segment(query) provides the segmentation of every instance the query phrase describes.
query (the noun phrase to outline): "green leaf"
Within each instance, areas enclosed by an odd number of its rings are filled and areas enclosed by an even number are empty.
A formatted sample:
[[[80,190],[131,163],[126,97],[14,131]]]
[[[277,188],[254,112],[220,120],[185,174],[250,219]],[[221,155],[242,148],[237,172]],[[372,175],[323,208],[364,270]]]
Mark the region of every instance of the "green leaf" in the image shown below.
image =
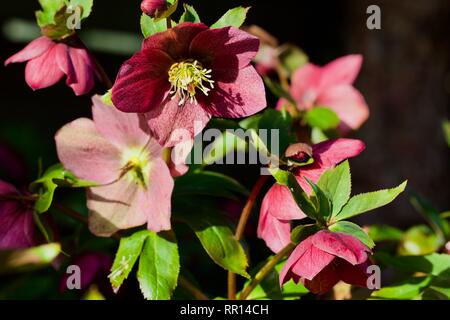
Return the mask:
[[[101,98],[103,103],[109,106],[113,106],[112,97],[112,89],[109,89]]]
[[[24,272],[30,271],[47,266],[61,253],[61,247],[59,243],[51,243],[35,247],[23,249],[16,249],[0,250],[0,274],[6,274]]]
[[[63,168],[62,164],[56,164],[45,171],[43,175],[38,179],[30,184],[30,190],[39,194],[39,199],[35,203],[34,207],[37,213],[43,213],[48,211],[53,201],[54,193],[58,186],[65,187],[80,188],[96,186],[97,183],[89,181],[77,179],[73,174]]]
[[[332,206],[332,217],[336,216],[340,212],[342,208],[348,201],[350,197],[351,189],[351,177],[349,164],[347,160],[342,163],[334,168],[330,169],[323,173],[318,182],[317,186],[322,189],[327,196],[331,200]]]
[[[187,4],[183,4],[184,10],[184,11],[180,19],[179,23],[188,22],[197,23],[201,23],[200,18],[194,7]]]
[[[403,233],[401,230],[387,225],[371,225],[368,232],[369,236],[376,242],[387,241],[400,241],[402,237]]]
[[[437,251],[443,245],[443,241],[426,225],[419,225],[411,228],[404,233],[400,244],[397,252],[401,255],[420,255],[429,254]]]
[[[328,197],[317,185],[307,178],[305,178],[312,189],[314,193],[314,196],[317,201],[317,207],[319,215],[318,218],[323,221],[325,221],[330,217],[331,213],[331,206],[330,201]]]
[[[137,275],[141,290],[145,298],[149,300],[169,300],[177,284],[180,267],[180,263],[177,243],[173,232],[164,232],[158,234],[148,231],[149,235],[146,239],[139,261],[139,267]]]
[[[223,174],[217,172],[203,171],[196,171],[182,176],[176,179],[175,186],[173,194],[176,196],[195,195],[206,195],[219,197],[223,197],[231,199],[238,199],[237,195],[247,196],[249,192],[245,187],[240,184],[237,180]]]
[[[292,195],[293,195],[294,199],[301,210],[309,217],[313,219],[317,219],[317,213],[315,205],[311,201],[305,192],[303,191],[295,177],[289,172],[276,168],[271,168],[269,170],[274,178],[275,178],[278,184],[282,185],[287,186]]]
[[[220,19],[211,26],[211,28],[224,28],[222,27],[232,26],[238,28],[242,26],[242,25],[245,21],[247,14],[247,13],[250,8],[250,7],[245,8],[243,7],[237,7],[227,11]]]
[[[39,2],[42,8],[42,10],[36,11],[36,16],[39,27],[43,27],[47,25],[55,24],[55,17],[56,13],[60,11],[65,5],[66,7],[66,0],[39,0]]]
[[[125,279],[127,278],[141,253],[145,241],[149,235],[149,231],[144,230],[135,233],[130,236],[121,238],[120,242],[109,277],[114,292],[117,292]]]
[[[239,137],[230,130],[226,130],[208,146],[209,152],[204,151],[203,162],[205,165],[218,164],[222,164],[225,157],[232,152],[245,152],[248,146],[247,142],[243,139]]]
[[[414,273],[419,272],[424,273],[429,275],[438,276],[445,272],[448,272],[450,269],[450,255],[446,254],[439,254],[435,253],[427,255],[421,256],[393,256],[383,252],[378,252],[374,255],[376,261],[392,267],[405,272]]]
[[[414,299],[418,297],[424,288],[425,289],[431,281],[431,277],[414,277],[416,278],[409,279],[392,286],[382,288],[372,293],[371,297],[377,298],[390,299],[402,300],[409,299]]]
[[[192,228],[199,239],[203,247],[214,262],[225,269],[241,275],[248,278],[249,276],[246,270],[248,265],[247,258],[241,245],[236,239],[230,227],[217,216],[199,216],[195,216],[185,222]]]
[[[301,242],[310,236],[319,231],[319,227],[315,224],[309,224],[307,225],[300,225],[294,228],[291,233],[291,241],[296,244]]]
[[[288,78],[299,68],[306,64],[309,60],[307,55],[299,48],[295,46],[287,44],[289,45],[283,45],[280,49],[279,59],[282,67],[285,71]]]
[[[364,230],[359,226],[351,222],[345,221],[341,221],[336,223],[329,226],[329,230],[333,232],[338,232],[348,234],[354,236],[371,249],[375,246],[374,242]]]
[[[290,114],[285,110],[281,110],[281,111],[269,108],[264,111],[261,117],[258,124],[258,128],[259,130],[263,129],[267,130],[268,135],[267,143],[267,147],[274,155],[280,156],[289,145],[290,144],[296,141],[296,140],[291,131],[292,123],[292,118]],[[278,130],[279,138],[276,142],[278,145],[276,149],[272,147],[272,143],[271,134],[272,130]]]
[[[70,0],[69,5],[70,8],[74,8],[78,7],[78,6],[82,8],[82,13],[81,18],[84,19],[88,17],[91,14],[93,5],[93,0]]]
[[[316,127],[313,127],[311,131],[311,141],[313,144],[317,144],[324,141],[328,140],[329,138],[325,132],[320,129]]]
[[[350,218],[386,205],[393,201],[400,193],[404,191],[407,181],[402,183],[402,184],[395,188],[382,190],[368,193],[360,194],[352,197],[346,205],[342,209],[340,213],[336,216],[336,220],[338,221]]]
[[[438,236],[443,240],[450,235],[450,229],[448,223],[442,218],[437,210],[425,199],[418,194],[414,192],[408,190],[408,198],[410,202],[417,211],[422,214]]]
[[[316,107],[305,113],[304,119],[305,121],[310,127],[316,127],[322,130],[327,130],[336,128],[340,124],[340,120],[336,113],[330,109],[326,107]]]
[[[148,38],[148,37],[157,33],[162,32],[167,30],[167,24],[165,20],[161,20],[157,21],[143,13],[141,16],[140,22],[142,34],[143,34],[144,38]]]

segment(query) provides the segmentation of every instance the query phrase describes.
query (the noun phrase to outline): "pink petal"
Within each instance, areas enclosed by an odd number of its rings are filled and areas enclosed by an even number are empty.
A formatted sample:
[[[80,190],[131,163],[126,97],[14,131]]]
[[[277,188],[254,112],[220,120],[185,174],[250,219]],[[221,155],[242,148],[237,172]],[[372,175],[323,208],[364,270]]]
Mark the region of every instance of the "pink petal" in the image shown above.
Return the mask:
[[[118,181],[112,184],[100,187],[90,188],[87,193],[88,199],[87,204],[89,211],[89,228],[94,235],[106,237],[110,236],[119,230],[140,226],[146,223],[148,219],[147,213],[141,210],[140,199],[145,192],[142,186],[130,180],[127,175]]]
[[[348,56],[341,57],[331,62],[322,68],[321,87],[325,90],[331,86],[340,85],[351,85],[355,80],[361,68],[362,63],[363,59],[362,55],[346,55]]]
[[[311,280],[305,279],[307,278],[302,278],[301,280],[305,287],[311,292],[315,294],[323,294],[331,290],[339,281],[339,276],[334,261],[328,265],[324,269]]]
[[[64,75],[63,71],[59,68],[56,57],[56,53],[55,46],[54,46],[41,55],[29,61],[28,62],[25,69],[25,78],[28,85],[34,90],[39,89],[46,88],[53,85],[59,81]]]
[[[92,109],[95,126],[98,132],[106,139],[114,144],[119,148],[134,147],[144,147],[151,138],[149,135],[149,129],[144,116],[145,115],[133,113],[125,113],[112,106],[109,106],[103,103],[101,97],[97,95],[92,97],[93,105]]]
[[[146,214],[147,218],[147,225],[148,229],[154,232],[158,232],[164,230],[171,230],[171,224],[170,220],[171,214],[171,197],[174,185],[174,182],[166,163],[161,159],[153,159],[151,163],[150,175],[149,180],[150,182],[145,192],[139,194],[137,200],[140,211]]]
[[[321,89],[321,82],[322,69],[319,67],[310,63],[309,63],[296,70],[292,77],[292,81],[290,93],[294,99],[298,104],[298,108],[301,110],[307,110],[312,108],[319,93]]]
[[[215,87],[210,93],[209,97],[199,96],[199,101],[208,113],[216,117],[235,118],[247,117],[256,113],[264,109],[267,105],[264,86],[262,79],[252,65],[239,70],[236,78],[230,82],[217,82]]]
[[[247,67],[258,52],[259,46],[259,39],[242,30],[232,27],[224,27],[226,28],[210,29],[206,30],[198,34],[192,41],[190,48],[190,52],[192,56],[204,57],[212,62],[209,68],[216,72],[218,71],[236,74],[237,70]],[[222,79],[216,78],[217,82]]]
[[[161,104],[167,95],[170,88],[170,84],[168,80],[168,72],[174,61],[164,52],[160,50],[151,49],[147,49],[137,53],[122,65],[112,91],[112,99],[115,106],[120,110],[126,112],[137,112],[139,113],[157,109]]]
[[[73,66],[72,61],[70,57],[70,53],[69,46],[63,43],[58,43],[55,47],[56,55],[55,53],[56,59],[56,61],[59,67],[67,77],[66,82],[67,86],[73,84],[77,82],[77,76]]]
[[[355,266],[351,264],[344,260],[340,260],[339,263],[338,273],[341,280],[349,284],[367,288],[367,280],[369,276],[367,272],[367,268],[371,265],[368,260],[361,264]]]
[[[189,166],[185,164],[187,158],[192,149],[194,142],[193,140],[187,140],[174,146],[171,152],[170,158],[169,167],[172,177],[178,177],[183,175],[189,170]]]
[[[187,102],[180,106],[178,102],[178,98],[173,99],[167,98],[158,108],[150,110],[146,115],[148,120],[148,125],[152,134],[158,141],[162,145],[166,147],[171,147],[181,142],[193,139],[195,135],[201,132],[208,122],[211,116],[198,104]]]
[[[296,247],[289,256],[280,273],[280,287],[284,283],[290,280],[290,279],[294,274],[292,271],[292,269],[297,263],[300,258],[309,250],[312,245],[311,237],[308,237],[299,244]]]
[[[79,48],[69,47],[69,53],[70,57],[76,77],[76,82],[68,84],[77,96],[89,93],[94,86],[94,68],[88,53],[85,48]],[[73,77],[69,72],[68,77],[69,82],[73,81]]]
[[[369,118],[369,109],[362,95],[354,87],[347,85],[341,85],[332,87],[321,93],[317,100],[317,105],[322,105],[330,108],[336,113],[341,121],[339,129],[345,133],[351,129],[356,130]]]
[[[144,40],[142,49],[155,49],[166,53],[175,61],[180,61],[189,58],[189,48],[193,39],[200,33],[208,29],[206,25],[199,23],[194,23],[187,22],[180,24],[175,27],[163,32],[157,33],[149,37]]]
[[[315,247],[328,253],[346,260],[353,265],[360,264],[366,261],[368,257],[366,253],[371,251],[360,241],[356,238],[350,235],[342,233],[336,232],[331,232],[327,230],[322,230],[315,234],[312,240]]]
[[[40,56],[44,53],[52,48],[56,44],[52,40],[44,36],[43,36],[36,39],[31,42],[23,49],[5,61],[5,66],[12,63],[24,62],[36,58]]]
[[[119,177],[123,164],[121,164],[121,151],[100,135],[95,126],[94,122],[88,119],[82,118],[74,121],[66,125],[58,131],[55,137],[56,141],[58,155],[60,160],[66,169],[72,172],[79,178],[94,181],[103,184],[110,183]]]
[[[313,156],[315,160],[315,164],[326,168],[330,168],[341,162],[346,159],[354,157],[358,155],[365,149],[365,145],[362,141],[354,139],[346,139],[342,138],[340,139],[328,140],[313,146]]]
[[[289,221],[280,220],[268,213],[267,208],[261,208],[258,226],[257,233],[258,238],[263,239],[268,247],[274,252],[277,253],[290,242],[290,233],[291,227]]]
[[[316,247],[308,242],[308,246],[304,253],[300,256],[296,263],[292,267],[292,272],[297,275],[301,277],[306,279],[311,280],[333,261],[335,257],[331,254],[321,250]],[[315,240],[311,239],[312,243]],[[315,235],[311,236],[312,239]]]
[[[274,184],[269,190],[266,194],[263,200],[261,207],[261,211],[265,210],[264,214],[269,214],[276,218],[280,220],[291,220],[302,219],[306,217],[306,216],[300,209],[296,203],[291,193],[287,187],[278,184]]]

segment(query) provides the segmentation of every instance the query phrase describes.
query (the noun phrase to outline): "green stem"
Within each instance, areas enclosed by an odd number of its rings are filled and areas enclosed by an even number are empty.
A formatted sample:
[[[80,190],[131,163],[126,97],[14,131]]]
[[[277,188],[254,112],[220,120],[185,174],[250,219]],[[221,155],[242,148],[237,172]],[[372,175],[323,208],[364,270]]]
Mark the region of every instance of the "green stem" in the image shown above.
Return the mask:
[[[239,298],[241,300],[245,300],[250,294],[262,281],[274,268],[278,263],[296,247],[295,243],[290,243],[279,252],[262,267],[251,281],[248,286],[244,289]]]

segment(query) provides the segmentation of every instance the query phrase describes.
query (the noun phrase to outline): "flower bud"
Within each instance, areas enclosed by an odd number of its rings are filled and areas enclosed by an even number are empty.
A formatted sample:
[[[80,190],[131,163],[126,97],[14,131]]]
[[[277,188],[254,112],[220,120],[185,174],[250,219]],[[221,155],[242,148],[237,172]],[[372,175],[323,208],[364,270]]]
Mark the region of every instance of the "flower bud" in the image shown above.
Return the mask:
[[[287,158],[300,163],[308,161],[312,156],[313,152],[312,147],[307,144],[301,143],[291,144],[287,149],[286,148],[285,155]]]
[[[143,0],[141,4],[141,10],[146,14],[151,17],[158,17],[163,11],[167,10],[168,6],[167,0]]]

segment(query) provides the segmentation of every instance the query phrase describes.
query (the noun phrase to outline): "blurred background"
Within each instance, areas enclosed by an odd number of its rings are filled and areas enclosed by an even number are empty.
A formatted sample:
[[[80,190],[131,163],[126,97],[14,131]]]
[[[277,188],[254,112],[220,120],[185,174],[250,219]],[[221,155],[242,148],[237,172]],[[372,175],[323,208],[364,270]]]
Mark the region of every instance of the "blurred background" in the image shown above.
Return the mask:
[[[357,52],[364,56],[363,68],[355,86],[364,94],[372,113],[367,123],[353,136],[366,141],[367,149],[360,157],[351,160],[354,192],[365,191],[397,185],[408,178],[410,187],[424,196],[440,211],[449,210],[450,155],[441,128],[442,121],[449,118],[450,88],[450,2],[446,0],[411,0],[382,1],[352,0],[330,1],[323,0],[305,1],[192,0],[187,2],[194,5],[203,21],[208,24],[214,23],[227,9],[240,5],[252,7],[246,24],[258,24],[279,39],[280,43],[289,42],[299,46],[307,53],[313,63],[324,64],[340,56]],[[26,85],[24,78],[24,64],[16,64],[6,67],[0,66],[0,143],[16,150],[28,171],[20,179],[24,182],[36,177],[39,157],[46,168],[57,161],[53,139],[55,132],[66,123],[82,116],[90,116],[90,96],[76,97],[63,81],[50,88],[34,92]],[[115,76],[121,64],[139,48],[141,40],[139,22],[141,1],[135,0],[127,2],[96,0],[92,16],[83,23],[80,36],[97,56],[111,78]],[[40,31],[34,26],[34,11],[40,9],[37,1],[9,1],[3,4],[0,14],[0,62],[22,49],[29,40],[38,36]],[[407,227],[422,220],[404,197],[390,205],[364,217],[363,223],[388,223],[401,227]],[[366,26],[367,7],[373,3],[381,7],[381,30],[368,30]],[[241,178],[245,166],[235,168],[233,175]],[[9,169],[0,173],[0,179],[8,179]],[[252,177],[243,182],[251,188]],[[100,86],[95,91],[104,94],[104,89]]]

